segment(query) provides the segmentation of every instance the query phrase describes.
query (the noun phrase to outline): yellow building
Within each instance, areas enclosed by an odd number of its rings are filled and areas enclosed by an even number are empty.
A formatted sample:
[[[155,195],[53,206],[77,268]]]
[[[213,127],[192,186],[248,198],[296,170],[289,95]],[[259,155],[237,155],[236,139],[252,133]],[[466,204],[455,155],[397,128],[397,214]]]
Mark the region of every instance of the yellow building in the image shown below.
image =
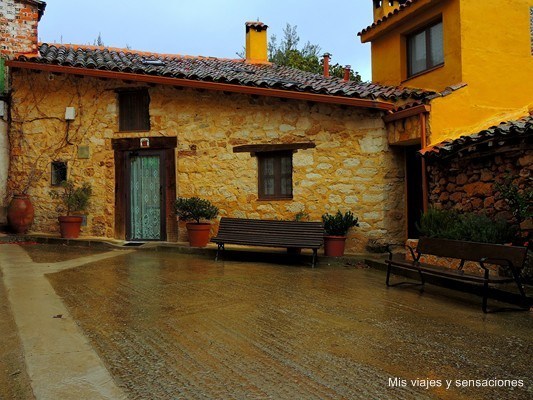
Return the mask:
[[[515,183],[521,187],[531,187],[531,148],[532,120],[529,116],[533,108],[533,0],[488,0],[484,1],[460,0],[374,0],[374,22],[359,33],[362,42],[372,45],[372,81],[377,84],[427,89],[436,92],[422,102],[403,105],[384,118],[387,125],[389,145],[404,147],[406,154],[407,207],[411,214],[409,220],[416,220],[418,205],[423,202],[426,209],[429,204],[469,211],[479,211],[497,215],[501,209],[494,209],[494,188],[488,182],[501,180],[503,175],[516,176]],[[468,153],[469,159],[483,157],[483,167],[455,162]],[[493,157],[490,162],[486,160],[488,153],[486,147],[497,151],[504,159]],[[483,185],[477,185],[475,190],[462,186],[478,184],[480,167],[484,172]],[[473,203],[473,194],[492,198],[487,204],[478,199]],[[418,162],[417,149],[423,149],[424,159]],[[495,164],[505,165],[505,170],[494,173],[498,168]],[[503,121],[508,122],[500,127],[487,130]],[[452,149],[456,160],[450,160]],[[457,171],[467,172],[461,176]],[[440,162],[438,169],[434,164]]]
[[[482,2],[467,0],[396,0],[392,1],[374,1],[374,23],[359,33],[362,43],[372,43],[372,81],[380,84],[421,88],[443,93],[429,102],[431,109],[427,134],[428,144],[434,144],[469,133],[473,133],[505,120],[521,118],[533,109],[533,66],[531,20],[533,0],[487,0]]]

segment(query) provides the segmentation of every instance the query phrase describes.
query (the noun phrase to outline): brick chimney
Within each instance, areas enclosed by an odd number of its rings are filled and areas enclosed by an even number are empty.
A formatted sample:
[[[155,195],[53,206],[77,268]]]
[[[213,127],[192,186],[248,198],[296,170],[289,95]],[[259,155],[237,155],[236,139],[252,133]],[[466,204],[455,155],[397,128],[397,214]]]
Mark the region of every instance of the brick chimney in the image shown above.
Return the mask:
[[[0,0],[0,24],[3,28],[0,31],[0,56],[11,58],[18,54],[37,54],[38,50],[38,24],[44,12],[46,5],[45,1],[35,0]]]
[[[256,22],[246,22],[246,62],[253,63],[268,63],[267,48],[267,25],[258,21]]]
[[[405,4],[406,0],[373,0],[374,10],[374,22],[375,22],[386,16],[391,12],[398,8],[401,4]]]

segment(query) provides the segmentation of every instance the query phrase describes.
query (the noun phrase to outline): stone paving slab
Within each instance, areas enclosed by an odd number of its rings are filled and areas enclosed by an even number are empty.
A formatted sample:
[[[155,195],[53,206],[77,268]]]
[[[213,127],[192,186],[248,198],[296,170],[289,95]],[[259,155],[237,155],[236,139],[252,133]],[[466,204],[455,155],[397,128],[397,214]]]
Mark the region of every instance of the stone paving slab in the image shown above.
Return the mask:
[[[18,328],[24,351],[26,364],[34,394],[37,400],[44,399],[125,399],[125,394],[115,383],[98,356],[44,276],[44,273],[55,272],[96,261],[103,261],[116,256],[121,253],[109,252],[56,264],[34,263],[24,250],[16,245],[3,245],[0,254],[0,265],[2,269],[15,321]]]

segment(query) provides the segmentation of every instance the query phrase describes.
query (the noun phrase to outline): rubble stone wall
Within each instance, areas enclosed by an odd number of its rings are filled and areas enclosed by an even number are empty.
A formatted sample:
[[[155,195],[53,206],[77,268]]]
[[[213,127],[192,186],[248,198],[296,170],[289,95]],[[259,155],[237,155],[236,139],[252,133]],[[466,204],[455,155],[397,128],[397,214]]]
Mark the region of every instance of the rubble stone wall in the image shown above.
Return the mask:
[[[30,180],[29,192],[35,202],[36,214],[33,231],[58,232],[56,204],[50,200],[50,162],[54,160],[68,161],[69,176],[80,181],[89,180],[93,183],[94,194],[84,235],[114,237],[114,154],[111,143],[113,138],[164,136],[177,137],[176,161],[177,191],[178,196],[198,196],[208,199],[220,208],[220,216],[284,219],[293,219],[298,212],[308,212],[311,221],[319,221],[322,213],[351,210],[359,217],[360,227],[351,230],[347,244],[350,252],[362,252],[370,239],[396,241],[405,239],[403,152],[391,149],[387,143],[387,135],[381,113],[362,109],[295,101],[162,86],[149,86],[151,128],[149,132],[118,132],[117,98],[114,89],[136,85],[118,81],[19,71],[14,72],[11,141],[11,163],[9,187],[12,192],[19,191]],[[259,201],[258,196],[257,158],[248,153],[234,153],[233,148],[238,145],[295,143],[312,141],[317,147],[295,152],[293,158],[293,199],[282,201]],[[63,117],[67,106],[76,107],[76,119],[68,124]],[[89,159],[77,157],[78,146],[89,146]],[[185,229],[180,225],[179,240],[186,240]]]
[[[428,166],[428,172],[430,191],[430,204],[438,208],[451,209],[468,212],[485,213],[488,217],[507,219],[512,218],[506,202],[499,195],[494,183],[502,183],[509,177],[513,179],[513,183],[521,189],[530,188],[533,180],[533,155],[525,150],[488,156],[478,159],[461,160],[460,158],[447,161],[434,162]]]

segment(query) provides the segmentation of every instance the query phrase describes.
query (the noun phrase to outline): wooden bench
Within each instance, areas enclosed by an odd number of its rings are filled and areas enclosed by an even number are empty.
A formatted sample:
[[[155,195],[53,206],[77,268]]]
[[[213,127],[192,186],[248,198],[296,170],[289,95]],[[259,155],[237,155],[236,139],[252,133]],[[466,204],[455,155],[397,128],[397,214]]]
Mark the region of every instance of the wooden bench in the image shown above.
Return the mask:
[[[315,266],[317,258],[317,251],[323,244],[324,229],[321,222],[310,222],[267,220],[250,219],[230,218],[224,217],[221,218],[217,236],[210,240],[218,245],[217,253],[215,259],[218,260],[219,252],[225,249],[225,244],[232,244],[252,246],[273,247],[284,247],[288,249],[295,249],[308,248],[313,250],[313,255],[312,266]]]
[[[487,313],[487,302],[489,291],[489,284],[497,284],[515,282],[517,286],[523,302],[523,310],[529,309],[525,292],[520,279],[520,273],[527,256],[527,247],[521,247],[431,238],[420,238],[416,250],[409,246],[403,245],[408,249],[413,260],[406,260],[404,254],[393,254],[392,249],[395,245],[388,245],[389,257],[387,261],[387,271],[386,282],[387,286],[396,286],[408,282],[400,282],[393,285],[390,281],[391,270],[395,268],[414,271],[418,273],[422,286],[425,282],[423,278],[427,275],[438,276],[438,277],[482,285],[483,289],[482,311]],[[430,255],[460,260],[458,268],[453,269],[420,262],[421,256]],[[484,275],[476,275],[462,270],[466,261],[471,261],[477,264]],[[499,276],[496,271],[490,271],[488,265],[494,265],[506,271],[508,276]]]

